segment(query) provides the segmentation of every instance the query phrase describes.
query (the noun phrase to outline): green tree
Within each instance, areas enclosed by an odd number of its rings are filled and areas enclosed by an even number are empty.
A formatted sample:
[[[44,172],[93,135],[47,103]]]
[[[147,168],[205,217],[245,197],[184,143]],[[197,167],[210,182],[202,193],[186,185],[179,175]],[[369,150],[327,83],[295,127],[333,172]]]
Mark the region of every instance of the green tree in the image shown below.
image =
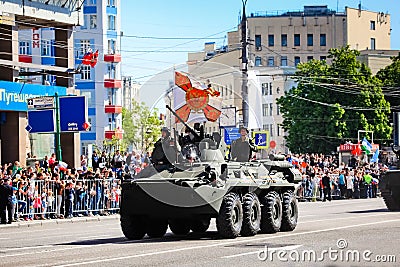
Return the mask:
[[[335,151],[339,144],[349,140],[357,142],[357,130],[364,130],[373,131],[375,139],[387,140],[390,136],[391,130],[388,119],[388,115],[391,107],[384,97],[377,78],[373,77],[368,67],[357,60],[359,52],[351,49],[347,46],[339,49],[330,49],[328,57],[331,62],[314,60],[298,65],[298,69],[295,75],[298,84],[278,100],[284,120],[282,126],[287,133],[286,139],[289,149],[294,152],[313,152],[328,153]]]
[[[122,121],[124,133],[123,143],[125,147],[132,145],[136,149],[145,151],[149,151],[152,147],[156,140],[160,137],[161,131],[160,132],[162,122],[159,118],[158,110],[156,109],[152,110],[143,103],[134,102],[132,110],[129,110],[123,107],[122,114]]]
[[[392,57],[392,63],[388,66],[378,71],[376,76],[382,83],[387,93],[386,98],[390,103],[392,111],[400,111],[400,98],[397,93],[400,86],[400,52],[399,55],[395,57]]]

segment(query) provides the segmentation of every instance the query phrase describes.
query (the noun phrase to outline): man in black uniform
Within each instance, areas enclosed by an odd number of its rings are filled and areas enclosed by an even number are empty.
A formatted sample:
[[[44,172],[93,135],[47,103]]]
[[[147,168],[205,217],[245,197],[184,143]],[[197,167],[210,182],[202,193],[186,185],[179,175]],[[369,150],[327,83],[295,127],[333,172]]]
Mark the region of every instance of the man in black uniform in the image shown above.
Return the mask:
[[[0,216],[1,220],[0,223],[3,224],[7,224],[5,223],[11,224],[13,219],[13,205],[12,200],[13,190],[11,184],[10,186],[11,180],[10,178],[6,178],[1,182],[0,189]],[[8,212],[8,221],[7,223],[6,216]]]
[[[242,162],[246,162],[250,160],[252,155],[252,152],[256,152],[257,148],[253,143],[247,136],[249,132],[248,132],[247,128],[243,127],[238,128],[241,135],[242,136],[232,142],[231,149],[231,159],[234,161]]]
[[[151,158],[151,161],[156,170],[159,172],[166,170],[172,166],[172,163],[176,161],[177,151],[174,141],[171,137],[169,129],[166,127],[162,127],[162,133],[161,138],[155,143]]]
[[[324,195],[323,200],[325,202],[327,198],[330,202],[331,200],[331,179],[328,171],[325,171],[325,173],[323,177],[322,178],[322,183]]]

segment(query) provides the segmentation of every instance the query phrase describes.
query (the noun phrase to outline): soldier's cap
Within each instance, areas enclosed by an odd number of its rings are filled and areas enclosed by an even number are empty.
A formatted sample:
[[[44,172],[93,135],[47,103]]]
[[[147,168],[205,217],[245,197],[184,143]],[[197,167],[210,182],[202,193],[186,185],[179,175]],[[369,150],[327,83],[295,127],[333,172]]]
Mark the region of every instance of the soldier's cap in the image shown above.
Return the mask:
[[[249,132],[249,130],[244,126],[240,126],[239,129],[239,133],[243,128],[248,134]]]
[[[162,127],[161,131],[163,131],[169,133],[170,132],[169,128],[166,127]]]

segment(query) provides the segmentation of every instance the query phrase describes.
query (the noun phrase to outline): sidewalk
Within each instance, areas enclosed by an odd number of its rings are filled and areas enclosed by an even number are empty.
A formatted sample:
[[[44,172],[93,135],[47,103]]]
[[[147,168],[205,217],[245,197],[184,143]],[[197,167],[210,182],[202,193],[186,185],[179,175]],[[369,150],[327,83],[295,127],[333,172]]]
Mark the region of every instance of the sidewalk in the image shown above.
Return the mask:
[[[0,224],[0,230],[10,228],[31,227],[43,226],[51,224],[77,223],[82,222],[104,221],[107,220],[115,220],[119,222],[120,217],[119,214],[111,214],[113,215],[101,216],[93,216],[75,217],[68,219],[52,219],[42,220],[22,221],[14,222],[11,224]]]

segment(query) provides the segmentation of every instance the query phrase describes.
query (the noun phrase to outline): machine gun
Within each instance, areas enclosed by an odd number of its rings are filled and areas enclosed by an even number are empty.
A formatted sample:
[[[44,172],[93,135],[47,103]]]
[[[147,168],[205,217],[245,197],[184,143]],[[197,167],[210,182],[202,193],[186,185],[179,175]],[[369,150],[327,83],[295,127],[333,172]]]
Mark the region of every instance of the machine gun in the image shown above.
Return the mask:
[[[203,140],[205,136],[204,133],[204,129],[201,125],[199,128],[199,132],[201,133],[198,133],[183,120],[169,105],[166,105],[166,107],[189,131],[193,134],[194,138],[194,143],[197,144]]]

